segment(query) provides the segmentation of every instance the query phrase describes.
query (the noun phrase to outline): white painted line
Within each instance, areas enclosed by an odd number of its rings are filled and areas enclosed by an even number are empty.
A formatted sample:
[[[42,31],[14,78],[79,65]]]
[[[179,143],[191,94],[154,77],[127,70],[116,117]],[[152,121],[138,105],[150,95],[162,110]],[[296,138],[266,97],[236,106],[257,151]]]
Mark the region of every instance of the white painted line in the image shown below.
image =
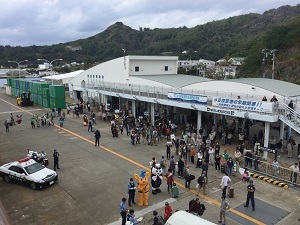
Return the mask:
[[[24,113],[24,111],[9,111],[5,112],[0,112],[0,114],[4,114],[17,113],[21,112]],[[25,110],[30,112],[31,111],[40,111],[44,109],[30,109],[32,110]]]
[[[158,203],[151,206],[149,206],[139,211],[135,211],[135,218],[137,218],[138,220],[138,218],[143,216],[147,214],[165,206],[165,202],[171,203],[176,201],[176,199],[174,198],[169,198],[163,201]],[[120,218],[120,219],[114,222],[107,224],[110,225],[118,225],[122,224],[122,218]]]

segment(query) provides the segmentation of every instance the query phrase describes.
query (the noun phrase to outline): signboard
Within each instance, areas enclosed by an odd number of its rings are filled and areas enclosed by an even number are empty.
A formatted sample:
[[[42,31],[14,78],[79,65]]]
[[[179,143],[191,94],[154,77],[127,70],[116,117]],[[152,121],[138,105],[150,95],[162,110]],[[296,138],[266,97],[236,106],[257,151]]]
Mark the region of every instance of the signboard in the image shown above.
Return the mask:
[[[191,103],[200,104],[207,104],[207,96],[196,95],[190,94],[176,93],[172,92],[168,92],[168,99],[178,101]]]
[[[220,114],[232,116],[234,116],[234,112],[233,110],[229,110],[217,108],[207,107],[207,112],[215,113]]]
[[[272,113],[273,109],[273,103],[261,101],[257,101],[241,99],[233,99],[227,98],[213,97],[212,105],[215,106],[219,107],[223,107],[243,110],[259,112],[268,113]]]

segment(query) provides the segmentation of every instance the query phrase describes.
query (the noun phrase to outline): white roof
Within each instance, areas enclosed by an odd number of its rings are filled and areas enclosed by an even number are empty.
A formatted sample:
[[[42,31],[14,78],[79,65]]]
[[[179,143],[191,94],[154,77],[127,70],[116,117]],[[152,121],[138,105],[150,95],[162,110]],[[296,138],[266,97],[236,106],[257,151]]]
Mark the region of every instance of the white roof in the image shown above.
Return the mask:
[[[48,80],[54,79],[52,80],[60,80],[68,78],[72,78],[78,75],[84,71],[85,70],[78,70],[76,71],[75,71],[68,73],[55,75],[51,76],[46,76],[42,78]]]

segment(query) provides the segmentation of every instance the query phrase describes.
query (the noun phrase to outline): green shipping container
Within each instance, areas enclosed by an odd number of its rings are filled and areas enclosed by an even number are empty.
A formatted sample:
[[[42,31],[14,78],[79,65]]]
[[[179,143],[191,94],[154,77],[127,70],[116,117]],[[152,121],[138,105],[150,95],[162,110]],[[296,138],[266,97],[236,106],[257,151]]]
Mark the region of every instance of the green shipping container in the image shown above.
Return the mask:
[[[43,99],[42,95],[38,94],[37,93],[37,97],[36,104],[37,104],[42,106],[43,104]]]
[[[43,99],[44,98],[49,99],[50,97],[49,92],[49,88],[44,88],[42,92]]]
[[[23,91],[25,90],[25,80],[19,79],[19,89]]]
[[[49,88],[50,84],[49,83],[39,82],[37,84],[37,92],[35,92],[42,95],[43,93],[43,89],[48,88]]]
[[[50,108],[55,108],[57,111],[59,107],[61,109],[66,109],[66,103],[65,98],[51,98],[50,96]]]
[[[11,84],[12,88],[15,88],[16,86],[16,80],[14,79],[11,80],[12,83]]]
[[[7,85],[10,87],[12,87],[12,84],[13,78],[9,77],[7,79]]]
[[[51,98],[65,98],[65,87],[62,85],[50,85],[49,88],[49,93]]]
[[[50,108],[50,98],[43,98],[43,106],[46,108]]]

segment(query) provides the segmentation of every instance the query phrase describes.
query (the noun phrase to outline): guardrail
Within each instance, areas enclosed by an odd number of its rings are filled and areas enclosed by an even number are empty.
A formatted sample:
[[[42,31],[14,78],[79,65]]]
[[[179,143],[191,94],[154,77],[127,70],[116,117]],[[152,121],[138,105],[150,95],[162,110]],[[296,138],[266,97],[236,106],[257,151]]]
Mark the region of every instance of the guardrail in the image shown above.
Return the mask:
[[[274,180],[282,181],[288,184],[288,185],[292,185],[298,188],[300,188],[300,172],[298,172],[296,182],[294,182],[294,174],[291,170],[290,168],[284,167],[283,167],[279,165],[278,166],[263,160],[255,158],[250,158],[246,156],[245,155],[243,164],[241,166],[250,170],[256,173],[264,175]],[[251,161],[250,163],[246,163],[248,158],[248,162]],[[272,154],[270,149],[269,153]]]

